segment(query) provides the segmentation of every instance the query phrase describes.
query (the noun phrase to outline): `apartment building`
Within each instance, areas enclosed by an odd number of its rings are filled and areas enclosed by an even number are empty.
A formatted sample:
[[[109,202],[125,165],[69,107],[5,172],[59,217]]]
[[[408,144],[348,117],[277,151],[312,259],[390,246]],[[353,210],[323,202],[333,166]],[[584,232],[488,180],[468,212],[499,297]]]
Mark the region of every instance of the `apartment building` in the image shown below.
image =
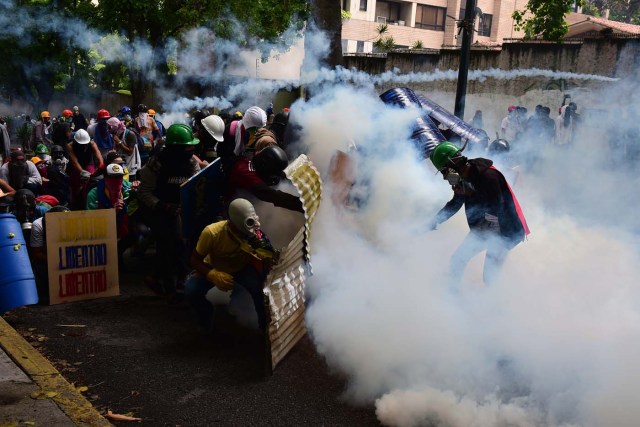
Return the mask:
[[[419,40],[425,49],[438,49],[459,46],[461,42],[458,32],[456,21],[464,17],[466,0],[396,0],[341,0],[343,10],[348,11],[352,17],[342,23],[342,41],[343,53],[368,53],[374,51],[373,43],[378,37],[377,27],[381,24],[388,24],[388,32],[384,35],[393,37],[396,47],[410,48]],[[477,0],[478,14],[476,19],[473,43],[488,46],[501,44],[504,38],[522,37],[524,33],[514,30],[512,15],[514,11],[523,9],[528,0]]]

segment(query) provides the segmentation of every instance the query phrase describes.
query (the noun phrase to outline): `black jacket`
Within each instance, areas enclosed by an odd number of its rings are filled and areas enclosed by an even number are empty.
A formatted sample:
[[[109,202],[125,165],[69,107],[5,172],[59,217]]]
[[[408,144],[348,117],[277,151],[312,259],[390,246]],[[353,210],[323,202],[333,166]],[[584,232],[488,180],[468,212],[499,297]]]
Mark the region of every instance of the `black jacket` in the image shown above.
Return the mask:
[[[471,189],[463,194],[456,193],[452,199],[438,212],[435,222],[440,223],[445,221],[455,214],[464,203],[468,225],[471,229],[480,228],[486,225],[485,213],[498,217],[498,222],[500,226],[500,233],[504,238],[517,242],[524,240],[525,234],[524,226],[517,212],[514,198],[502,173],[492,167],[493,161],[482,158],[468,160],[471,166],[470,175],[466,181],[471,185]]]

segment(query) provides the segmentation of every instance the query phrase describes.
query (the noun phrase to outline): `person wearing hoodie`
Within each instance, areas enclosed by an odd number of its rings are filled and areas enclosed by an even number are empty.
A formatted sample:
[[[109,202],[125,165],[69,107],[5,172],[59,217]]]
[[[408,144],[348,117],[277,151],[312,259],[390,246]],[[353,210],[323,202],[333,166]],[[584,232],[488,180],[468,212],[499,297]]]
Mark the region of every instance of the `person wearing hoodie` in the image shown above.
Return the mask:
[[[452,187],[454,197],[438,212],[431,225],[431,229],[436,229],[439,224],[444,222],[454,215],[464,204],[467,221],[470,231],[453,255],[451,261],[451,285],[454,291],[458,286],[468,262],[477,254],[486,250],[483,278],[485,284],[494,283],[509,251],[524,239],[530,232],[519,204],[503,174],[494,167],[491,160],[482,158],[470,159],[462,155],[462,149],[449,142],[442,142],[430,154],[430,160]]]

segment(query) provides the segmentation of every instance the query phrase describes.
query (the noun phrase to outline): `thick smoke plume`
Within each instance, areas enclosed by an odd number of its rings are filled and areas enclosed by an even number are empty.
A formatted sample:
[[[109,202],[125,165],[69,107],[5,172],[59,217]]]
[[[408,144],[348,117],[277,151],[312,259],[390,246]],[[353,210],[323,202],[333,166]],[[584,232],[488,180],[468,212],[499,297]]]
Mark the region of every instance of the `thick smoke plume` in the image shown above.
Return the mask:
[[[634,342],[640,328],[637,279],[639,273],[637,235],[640,228],[632,195],[639,178],[630,172],[640,157],[622,158],[613,150],[618,132],[637,128],[638,105],[624,105],[629,123],[615,119],[624,111],[615,100],[638,87],[635,81],[614,82],[603,92],[574,92],[584,117],[574,145],[569,148],[548,145],[521,148],[521,177],[515,189],[534,234],[513,250],[507,260],[500,283],[488,288],[481,283],[482,256],[474,259],[465,274],[465,284],[458,294],[450,294],[447,284],[449,258],[468,230],[462,211],[435,231],[426,231],[429,221],[451,196],[451,190],[427,161],[420,160],[407,137],[413,111],[390,109],[382,105],[374,91],[342,86],[294,107],[312,157],[324,171],[335,150],[358,145],[358,177],[367,197],[357,210],[341,209],[324,200],[314,231],[314,268],[307,319],[315,343],[330,365],[350,377],[346,396],[356,402],[375,402],[377,416],[385,425],[506,426],[635,425],[640,413],[635,401],[635,361],[640,354],[640,345]],[[590,115],[589,110],[602,105],[614,106],[606,114]],[[498,158],[498,167],[507,172],[512,163]],[[498,118],[506,104],[493,106]],[[536,152],[538,161],[530,166],[527,159]]]

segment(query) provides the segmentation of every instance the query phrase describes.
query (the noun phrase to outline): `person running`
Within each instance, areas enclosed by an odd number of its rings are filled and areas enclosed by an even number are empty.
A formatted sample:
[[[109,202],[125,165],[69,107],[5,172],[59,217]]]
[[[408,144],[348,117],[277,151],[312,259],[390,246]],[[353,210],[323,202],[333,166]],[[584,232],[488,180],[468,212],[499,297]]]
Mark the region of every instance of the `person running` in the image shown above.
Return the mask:
[[[530,233],[517,200],[503,175],[493,165],[492,161],[484,158],[469,159],[462,155],[461,149],[449,142],[442,142],[430,154],[430,160],[452,187],[454,196],[437,214],[431,225],[432,230],[450,218],[464,205],[470,232],[452,256],[450,269],[452,291],[457,290],[464,271],[469,261],[481,251],[486,250],[483,277],[485,285],[494,283],[509,251],[519,243]]]

